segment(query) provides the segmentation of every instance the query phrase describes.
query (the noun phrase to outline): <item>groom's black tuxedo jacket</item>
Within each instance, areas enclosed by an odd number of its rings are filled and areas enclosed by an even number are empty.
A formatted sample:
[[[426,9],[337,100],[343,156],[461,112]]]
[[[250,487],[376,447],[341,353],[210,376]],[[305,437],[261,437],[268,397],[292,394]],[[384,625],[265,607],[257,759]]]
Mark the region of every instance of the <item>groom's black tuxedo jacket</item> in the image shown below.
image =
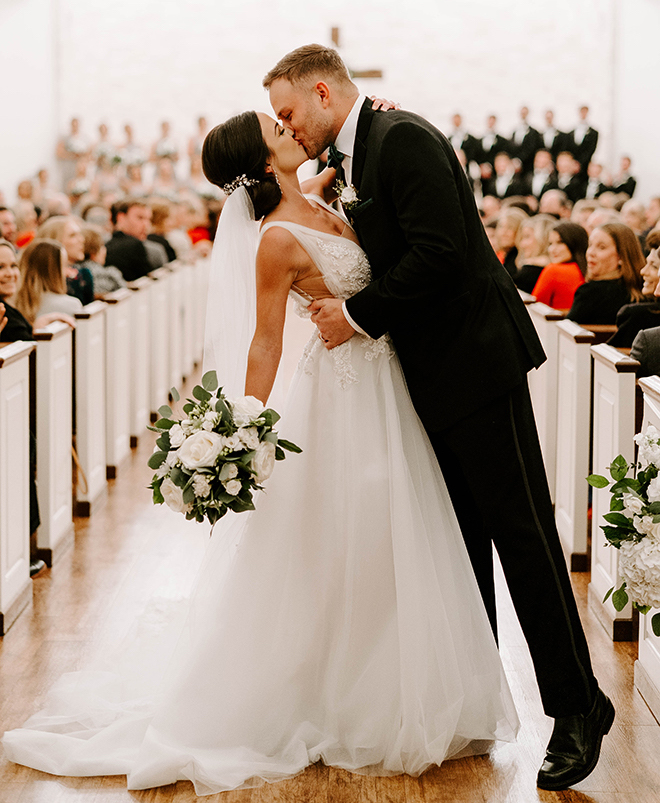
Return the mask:
[[[389,331],[397,350],[415,407],[428,431],[439,431],[486,405],[520,383],[531,368],[539,366],[546,358],[534,327],[515,286],[490,246],[465,174],[448,140],[430,122],[405,111],[375,112],[366,100],[360,113],[354,149],[352,179],[362,206],[353,215],[353,224],[370,261],[374,281],[346,302],[349,314],[370,336],[377,338]]]

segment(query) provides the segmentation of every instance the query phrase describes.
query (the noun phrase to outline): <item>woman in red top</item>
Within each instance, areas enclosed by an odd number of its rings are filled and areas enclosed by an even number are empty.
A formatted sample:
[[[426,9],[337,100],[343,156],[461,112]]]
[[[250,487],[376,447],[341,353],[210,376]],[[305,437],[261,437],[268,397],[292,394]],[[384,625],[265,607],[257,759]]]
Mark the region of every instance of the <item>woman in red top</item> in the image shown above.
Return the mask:
[[[586,264],[586,250],[588,246],[588,234],[582,226],[571,222],[559,222],[549,233],[549,242],[548,251],[551,261],[542,271],[531,293],[538,301],[559,310],[567,310],[571,308],[576,289],[585,282]]]

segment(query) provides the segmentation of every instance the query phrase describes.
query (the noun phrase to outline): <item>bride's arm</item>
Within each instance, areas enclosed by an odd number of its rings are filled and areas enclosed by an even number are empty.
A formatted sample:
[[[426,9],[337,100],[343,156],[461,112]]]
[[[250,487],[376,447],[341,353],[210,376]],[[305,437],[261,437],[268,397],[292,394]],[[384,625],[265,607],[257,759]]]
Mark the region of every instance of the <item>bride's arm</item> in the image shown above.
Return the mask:
[[[245,394],[254,396],[266,404],[274,383],[282,352],[282,343],[288,293],[298,274],[299,269],[304,262],[305,253],[291,234],[284,229],[275,226],[264,234],[257,255],[256,265],[257,319],[255,332],[248,355]]]
[[[337,198],[337,194],[334,188],[336,177],[336,172],[334,168],[326,168],[319,174],[301,183],[301,189],[304,194],[312,194],[317,195],[323,199],[326,203],[331,203]]]

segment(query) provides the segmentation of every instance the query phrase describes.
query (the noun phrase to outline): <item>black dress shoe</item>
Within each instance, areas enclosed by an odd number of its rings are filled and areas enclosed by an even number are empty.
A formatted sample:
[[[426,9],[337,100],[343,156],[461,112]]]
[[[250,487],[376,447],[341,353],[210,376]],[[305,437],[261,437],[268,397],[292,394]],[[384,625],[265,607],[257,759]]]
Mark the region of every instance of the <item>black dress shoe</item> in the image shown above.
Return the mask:
[[[44,561],[40,559],[36,559],[30,563],[30,577],[33,578],[41,572],[47,568],[47,567]]]
[[[616,714],[610,699],[598,688],[594,705],[588,714],[575,715],[557,718],[548,746],[546,756],[537,778],[537,786],[542,789],[553,791],[563,790],[581,781],[589,775],[597,764],[603,737],[609,732]]]

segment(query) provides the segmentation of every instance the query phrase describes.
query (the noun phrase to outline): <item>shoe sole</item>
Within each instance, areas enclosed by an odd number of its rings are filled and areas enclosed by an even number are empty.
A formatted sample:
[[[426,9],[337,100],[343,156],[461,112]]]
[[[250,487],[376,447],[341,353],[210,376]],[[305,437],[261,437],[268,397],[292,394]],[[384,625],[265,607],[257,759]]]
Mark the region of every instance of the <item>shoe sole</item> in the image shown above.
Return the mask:
[[[569,780],[554,784],[537,781],[537,787],[547,791],[562,791],[580,782],[590,775],[595,768],[600,757],[602,742],[604,736],[608,734],[612,726],[615,716],[615,710],[610,700],[608,698],[608,712],[600,732],[598,740],[598,748],[592,761],[582,772]]]

